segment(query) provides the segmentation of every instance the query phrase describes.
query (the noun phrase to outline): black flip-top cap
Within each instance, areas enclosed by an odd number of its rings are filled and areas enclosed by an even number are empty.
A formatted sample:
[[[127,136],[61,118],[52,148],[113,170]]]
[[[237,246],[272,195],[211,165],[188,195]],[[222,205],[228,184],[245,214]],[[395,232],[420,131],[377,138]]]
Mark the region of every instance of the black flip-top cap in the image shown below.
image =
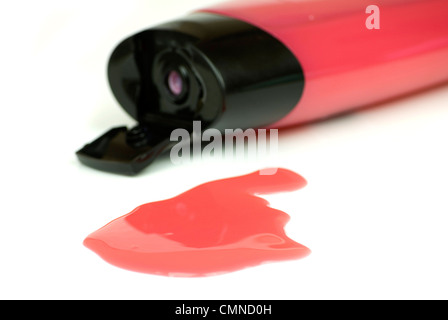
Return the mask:
[[[171,147],[170,135],[173,130],[181,128],[192,132],[193,121],[201,121],[203,131],[212,127],[220,130],[242,128],[260,128],[275,122],[287,115],[297,104],[303,92],[304,80],[300,64],[291,52],[273,36],[247,23],[227,17],[205,13],[196,13],[182,19],[140,32],[126,39],[118,45],[111,55],[108,67],[109,84],[118,102],[138,123],[134,129],[123,127],[112,129],[76,153],[82,163],[97,169],[116,173],[135,174],[147,167],[157,156]]]

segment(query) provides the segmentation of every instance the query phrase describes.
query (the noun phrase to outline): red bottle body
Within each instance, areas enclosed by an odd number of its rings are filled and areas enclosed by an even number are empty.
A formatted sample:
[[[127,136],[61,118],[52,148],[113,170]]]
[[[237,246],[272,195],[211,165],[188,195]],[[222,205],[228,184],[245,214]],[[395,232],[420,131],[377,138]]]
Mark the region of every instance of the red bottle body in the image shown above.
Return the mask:
[[[290,49],[302,66],[305,79],[305,85],[303,95],[295,108],[285,117],[271,126],[282,127],[323,118],[356,108],[369,105],[448,81],[448,0],[379,0],[374,3],[370,0],[302,0],[292,1],[270,0],[264,1],[246,0],[226,3],[201,11],[232,17],[254,25],[274,36]],[[380,29],[368,29],[368,22],[376,13]],[[365,10],[373,3],[377,6],[378,12]]]
[[[168,133],[182,126],[191,133],[193,121],[201,121],[204,128],[212,128],[222,131],[233,128],[281,128],[324,118],[371,105],[443,83],[448,81],[448,0],[233,0],[132,35],[120,43],[110,57],[108,75],[112,91],[120,104],[139,124],[130,131],[126,127],[114,128],[77,152],[78,158],[86,165],[106,171],[134,174],[146,167],[162,152],[172,144]],[[167,80],[172,73],[181,77],[175,85]]]

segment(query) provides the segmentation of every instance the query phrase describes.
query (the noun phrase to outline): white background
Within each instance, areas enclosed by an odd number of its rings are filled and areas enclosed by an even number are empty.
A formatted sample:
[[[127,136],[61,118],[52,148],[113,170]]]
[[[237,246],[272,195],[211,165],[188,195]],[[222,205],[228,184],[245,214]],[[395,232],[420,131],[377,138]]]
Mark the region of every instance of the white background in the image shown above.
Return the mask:
[[[448,86],[443,86],[344,117],[280,133],[280,154],[257,162],[210,161],[175,167],[165,157],[140,175],[133,178],[98,172],[80,165],[75,156],[75,151],[113,126],[135,124],[117,104],[109,90],[106,75],[106,64],[112,49],[123,38],[142,29],[170,20],[213,2],[169,0],[157,1],[12,1],[0,6],[1,49],[0,53],[1,145],[0,256],[0,298],[5,299],[442,299],[448,298],[448,200]],[[287,228],[288,236],[312,249],[312,255],[302,260],[269,264],[217,277],[188,279],[163,277],[136,273],[110,266],[81,244],[85,237],[108,222],[144,203],[169,198],[206,181],[248,173],[269,166],[283,167],[301,173],[310,183],[304,190],[267,197],[272,206],[292,216]]]

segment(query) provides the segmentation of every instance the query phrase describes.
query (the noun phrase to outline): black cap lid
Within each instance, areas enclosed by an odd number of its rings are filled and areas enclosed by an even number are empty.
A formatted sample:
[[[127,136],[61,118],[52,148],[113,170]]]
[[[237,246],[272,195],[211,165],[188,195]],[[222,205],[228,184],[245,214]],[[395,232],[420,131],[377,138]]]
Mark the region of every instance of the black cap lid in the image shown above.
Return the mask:
[[[147,166],[161,153],[171,147],[170,132],[181,127],[192,133],[193,121],[201,121],[203,130],[214,128],[219,130],[241,128],[260,128],[275,122],[287,115],[297,104],[302,94],[304,83],[303,73],[299,62],[285,46],[271,35],[247,23],[227,17],[205,13],[196,13],[182,19],[141,32],[128,38],[118,45],[110,58],[108,72],[111,89],[120,104],[139,124],[131,130],[124,127],[111,130],[79,151],[77,155],[81,162],[97,169],[118,173],[135,174]]]

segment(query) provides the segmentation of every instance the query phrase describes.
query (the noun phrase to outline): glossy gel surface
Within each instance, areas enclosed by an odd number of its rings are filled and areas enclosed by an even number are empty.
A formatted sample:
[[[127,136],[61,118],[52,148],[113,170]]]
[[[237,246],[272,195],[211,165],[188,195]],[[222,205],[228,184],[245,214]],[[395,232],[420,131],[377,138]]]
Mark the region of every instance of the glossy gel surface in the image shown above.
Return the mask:
[[[95,252],[106,261],[118,267],[138,272],[168,276],[190,277],[207,276],[231,272],[266,262],[303,258],[310,253],[309,249],[287,237],[284,228],[290,217],[285,213],[269,207],[269,203],[254,194],[265,194],[300,189],[306,185],[305,179],[293,172],[280,168],[275,175],[262,175],[258,172],[243,176],[210,182],[199,186],[171,199],[142,205],[130,213],[111,222],[86,238],[83,244]]]

